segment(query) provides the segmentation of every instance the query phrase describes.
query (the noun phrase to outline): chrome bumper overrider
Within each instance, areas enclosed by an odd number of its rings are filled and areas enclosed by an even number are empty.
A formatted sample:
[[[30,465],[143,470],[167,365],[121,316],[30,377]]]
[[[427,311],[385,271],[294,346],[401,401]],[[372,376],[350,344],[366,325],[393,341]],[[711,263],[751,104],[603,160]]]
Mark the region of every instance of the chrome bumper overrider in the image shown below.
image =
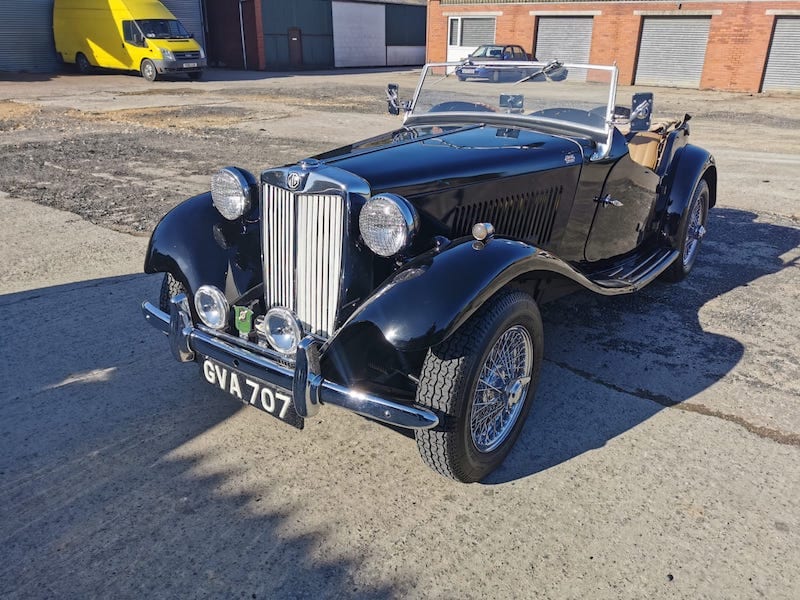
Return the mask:
[[[181,362],[195,361],[197,356],[207,357],[256,378],[292,392],[295,409],[300,416],[306,418],[315,416],[323,404],[335,405],[375,420],[401,427],[413,429],[428,429],[438,425],[438,418],[433,412],[417,406],[403,404],[367,393],[359,392],[323,378],[319,372],[319,354],[320,342],[310,336],[303,339],[299,344],[294,371],[242,345],[234,338],[227,336],[229,340],[193,325],[185,296],[181,294],[172,299],[170,315],[146,301],[141,305],[145,319],[156,328],[169,336],[171,349],[176,359]]]

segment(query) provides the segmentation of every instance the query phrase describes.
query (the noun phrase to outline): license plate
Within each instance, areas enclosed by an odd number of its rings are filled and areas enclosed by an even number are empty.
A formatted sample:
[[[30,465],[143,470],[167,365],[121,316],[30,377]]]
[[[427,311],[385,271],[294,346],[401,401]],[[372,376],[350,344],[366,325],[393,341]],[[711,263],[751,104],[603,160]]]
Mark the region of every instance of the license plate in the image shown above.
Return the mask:
[[[465,74],[473,74],[475,73],[475,69],[473,68],[463,68],[461,72]]]
[[[198,65],[198,63],[194,62],[190,63],[184,63],[183,67],[186,68],[196,68]]]
[[[287,390],[282,389],[220,364],[206,357],[202,364],[202,373],[205,381],[228,393],[244,403],[259,409],[299,429],[303,429],[304,421],[295,411],[291,393]]]

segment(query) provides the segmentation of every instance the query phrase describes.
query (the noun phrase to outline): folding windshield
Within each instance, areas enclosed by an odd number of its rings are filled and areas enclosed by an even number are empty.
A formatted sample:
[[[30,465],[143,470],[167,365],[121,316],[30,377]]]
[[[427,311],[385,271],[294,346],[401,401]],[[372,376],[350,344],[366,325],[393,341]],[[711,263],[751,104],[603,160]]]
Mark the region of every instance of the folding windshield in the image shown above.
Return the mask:
[[[150,38],[166,39],[185,38],[189,38],[190,35],[178,20],[158,19],[149,19],[147,20],[138,20],[137,23],[145,37]]]
[[[435,117],[461,118],[472,121],[488,121],[498,119],[507,122],[527,123],[570,134],[587,136],[602,145],[610,141],[617,76],[616,66],[579,65],[554,62],[507,61],[475,64],[465,61],[461,63],[445,63],[429,64],[424,67],[407,119],[411,121],[430,121]]]

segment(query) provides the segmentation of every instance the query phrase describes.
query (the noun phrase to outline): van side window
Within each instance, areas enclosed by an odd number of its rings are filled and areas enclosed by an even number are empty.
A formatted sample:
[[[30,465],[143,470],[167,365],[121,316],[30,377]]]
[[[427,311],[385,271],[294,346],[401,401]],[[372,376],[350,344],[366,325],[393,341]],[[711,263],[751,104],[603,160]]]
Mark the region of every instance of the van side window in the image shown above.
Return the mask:
[[[122,21],[124,39],[127,43],[138,46],[142,46],[142,37],[140,32],[134,21]]]

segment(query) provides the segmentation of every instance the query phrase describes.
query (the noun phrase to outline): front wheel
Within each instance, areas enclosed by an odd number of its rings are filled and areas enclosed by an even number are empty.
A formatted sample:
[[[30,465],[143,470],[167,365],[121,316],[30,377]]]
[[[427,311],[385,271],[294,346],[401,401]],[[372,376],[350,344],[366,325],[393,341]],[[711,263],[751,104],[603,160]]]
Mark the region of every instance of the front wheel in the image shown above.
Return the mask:
[[[92,74],[93,68],[87,57],[82,53],[78,53],[76,56],[76,65],[79,73],[84,74]]]
[[[150,82],[156,81],[158,74],[155,64],[149,59],[144,59],[141,64],[140,69],[141,74],[144,79]]]
[[[687,212],[680,226],[679,235],[681,246],[679,255],[672,265],[665,271],[662,277],[667,281],[674,282],[682,281],[690,272],[696,260],[701,242],[706,233],[706,227],[709,208],[709,187],[705,180],[701,179],[696,188]]]
[[[170,273],[166,273],[162,281],[159,299],[159,307],[163,312],[170,313],[170,300],[175,296],[182,293],[186,294],[186,287]]]
[[[502,463],[518,437],[531,406],[541,368],[543,345],[543,331],[538,307],[530,296],[518,291],[506,291],[496,296],[488,302],[446,341],[429,351],[425,359],[417,393],[417,402],[432,409],[440,415],[440,424],[432,430],[417,430],[415,435],[419,451],[424,461],[441,475],[464,482],[480,481]]]
[[[189,72],[188,74],[188,78],[193,81],[199,81],[202,77],[203,73],[200,71],[196,71],[198,72]]]

